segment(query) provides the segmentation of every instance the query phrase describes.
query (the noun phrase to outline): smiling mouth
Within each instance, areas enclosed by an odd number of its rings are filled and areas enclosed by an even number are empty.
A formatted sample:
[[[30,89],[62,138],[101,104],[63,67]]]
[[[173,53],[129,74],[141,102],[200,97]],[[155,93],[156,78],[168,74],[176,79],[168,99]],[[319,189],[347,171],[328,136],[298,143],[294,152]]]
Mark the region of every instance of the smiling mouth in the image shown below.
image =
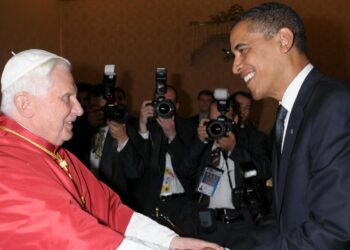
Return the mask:
[[[255,73],[256,72],[251,72],[249,73],[243,77],[243,78],[245,82],[246,83],[247,83],[254,77]]]
[[[68,122],[66,123],[71,130],[73,127],[73,122]]]

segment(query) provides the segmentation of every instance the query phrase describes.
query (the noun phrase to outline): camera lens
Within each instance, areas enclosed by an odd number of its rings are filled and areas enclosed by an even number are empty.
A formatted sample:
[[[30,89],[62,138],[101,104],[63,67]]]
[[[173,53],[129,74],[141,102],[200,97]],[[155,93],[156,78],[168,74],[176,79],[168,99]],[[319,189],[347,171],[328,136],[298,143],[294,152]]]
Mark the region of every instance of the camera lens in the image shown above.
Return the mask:
[[[164,118],[168,118],[172,117],[175,113],[175,109],[174,105],[170,100],[164,99],[162,100],[157,102],[155,109],[157,114],[157,116]]]
[[[224,122],[217,120],[212,120],[207,124],[206,129],[208,134],[210,138],[215,139],[221,138],[221,137],[225,136],[226,132],[226,127]]]
[[[127,122],[129,118],[129,114],[126,106],[121,104],[107,104],[105,107],[104,112],[106,120],[107,119],[113,120],[120,123],[125,123]]]
[[[158,109],[159,113],[163,115],[167,115],[171,109],[167,104],[168,103],[161,103],[158,107]]]
[[[114,111],[114,114],[113,115],[116,121],[117,120],[124,120],[127,114],[126,110],[123,109],[119,107],[120,108],[116,108]]]

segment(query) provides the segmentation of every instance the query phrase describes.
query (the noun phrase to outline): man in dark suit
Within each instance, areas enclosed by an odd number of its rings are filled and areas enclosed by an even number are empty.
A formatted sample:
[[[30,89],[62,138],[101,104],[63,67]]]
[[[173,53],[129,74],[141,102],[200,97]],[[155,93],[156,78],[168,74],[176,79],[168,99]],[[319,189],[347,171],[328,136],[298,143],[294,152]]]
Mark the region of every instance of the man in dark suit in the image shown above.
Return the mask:
[[[350,88],[338,81],[327,78],[311,65],[306,55],[306,36],[302,20],[290,7],[279,3],[265,3],[245,12],[232,30],[230,37],[231,49],[234,54],[233,72],[240,75],[256,100],[271,97],[279,101],[281,107],[276,119],[276,139],[273,156],[273,171],[274,215],[264,225],[259,232],[255,232],[250,240],[233,245],[231,249],[297,249],[338,250],[350,248],[350,100]]]
[[[257,131],[253,133],[249,130],[235,126],[223,136],[214,139],[210,137],[211,131],[208,132],[208,124],[218,121],[219,116],[222,122],[224,115],[230,124],[234,119],[233,109],[232,106],[224,113],[218,111],[217,102],[213,102],[210,107],[209,119],[204,119],[199,123],[197,136],[192,143],[189,151],[187,155],[184,167],[189,176],[196,179],[196,194],[194,198],[199,204],[200,211],[192,216],[197,227],[198,238],[207,239],[222,245],[227,246],[244,237],[254,226],[254,222],[258,222],[265,214],[269,206],[265,197],[264,186],[259,184],[265,183],[270,176],[270,159],[267,146],[267,138],[264,134]],[[254,180],[255,187],[251,186],[248,188],[253,188],[249,201],[257,205],[245,207],[248,204],[240,195],[233,199],[234,190],[244,190],[243,186]],[[212,223],[210,227],[202,225],[200,218],[205,214],[211,217]],[[205,178],[210,173],[215,176],[216,180],[210,183]],[[256,174],[250,178],[243,178],[249,171]]]
[[[111,119],[106,119],[103,109],[107,102],[104,97],[105,89],[104,84],[97,84],[92,87],[90,94],[89,105],[86,116],[79,128],[81,131],[76,138],[74,138],[76,149],[80,151],[79,157],[101,181],[105,183],[118,193],[125,204],[135,209],[132,197],[134,180],[140,177],[143,173],[144,165],[143,167],[142,155],[138,153],[138,149],[134,147],[134,142],[141,139],[134,125],[136,119],[131,116],[127,122],[122,122]],[[115,88],[113,93],[118,104],[126,105],[125,94],[121,88]]]
[[[197,98],[198,106],[198,110],[199,112],[195,115],[191,117],[190,118],[198,125],[201,120],[207,118],[208,118],[210,106],[214,99],[213,92],[209,90],[204,89],[199,92]]]
[[[195,133],[195,125],[191,120],[182,118],[175,114],[170,117],[165,117],[157,116],[154,107],[150,101],[144,101],[141,107],[139,122],[139,132],[144,139],[142,143],[136,147],[146,149],[144,158],[146,162],[144,175],[136,182],[135,193],[135,199],[141,212],[151,217],[181,233],[188,235],[188,232],[182,232],[186,230],[186,220],[181,219],[180,210],[192,193],[192,185],[190,181],[181,170],[185,154]],[[179,107],[176,91],[172,86],[168,86],[163,98],[175,105],[177,111]]]
[[[133,209],[138,210],[138,208],[134,201],[133,195],[135,182],[137,182],[144,172],[144,162],[142,151],[134,145],[139,145],[138,141],[142,140],[136,129],[129,124],[123,124],[110,120],[107,121],[108,127],[108,132],[105,139],[104,146],[99,167],[99,179],[103,181],[118,193],[123,202]]]

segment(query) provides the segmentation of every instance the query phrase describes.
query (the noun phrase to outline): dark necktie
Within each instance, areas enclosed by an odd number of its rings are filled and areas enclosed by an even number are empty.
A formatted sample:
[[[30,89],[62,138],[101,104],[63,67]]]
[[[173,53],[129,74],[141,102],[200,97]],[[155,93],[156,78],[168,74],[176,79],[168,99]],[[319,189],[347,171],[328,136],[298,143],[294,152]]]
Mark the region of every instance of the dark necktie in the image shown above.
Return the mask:
[[[105,131],[102,129],[100,129],[98,133],[95,136],[95,153],[98,158],[101,159],[103,151],[104,144],[105,140]]]
[[[284,129],[284,120],[288,111],[281,105],[280,104],[277,110],[276,120],[275,127],[275,134],[277,150],[277,155],[280,156],[282,149],[282,141]]]
[[[219,148],[215,148],[215,149],[211,151],[211,159],[210,157],[211,162],[210,162],[212,167],[218,167],[220,163],[220,155],[221,149]]]

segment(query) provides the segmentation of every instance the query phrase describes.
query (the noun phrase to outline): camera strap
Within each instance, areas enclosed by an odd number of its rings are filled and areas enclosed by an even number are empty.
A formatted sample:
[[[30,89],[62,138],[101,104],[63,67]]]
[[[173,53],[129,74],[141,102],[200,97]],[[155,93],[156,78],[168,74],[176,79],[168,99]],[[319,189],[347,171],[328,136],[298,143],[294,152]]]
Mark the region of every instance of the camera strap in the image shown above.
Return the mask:
[[[231,201],[235,208],[237,208],[235,204],[237,204],[234,201],[234,195],[233,197],[234,190],[231,178],[229,171],[227,159],[228,155],[227,157],[227,151],[223,151],[224,163],[226,165],[227,173],[228,177],[231,190]]]

